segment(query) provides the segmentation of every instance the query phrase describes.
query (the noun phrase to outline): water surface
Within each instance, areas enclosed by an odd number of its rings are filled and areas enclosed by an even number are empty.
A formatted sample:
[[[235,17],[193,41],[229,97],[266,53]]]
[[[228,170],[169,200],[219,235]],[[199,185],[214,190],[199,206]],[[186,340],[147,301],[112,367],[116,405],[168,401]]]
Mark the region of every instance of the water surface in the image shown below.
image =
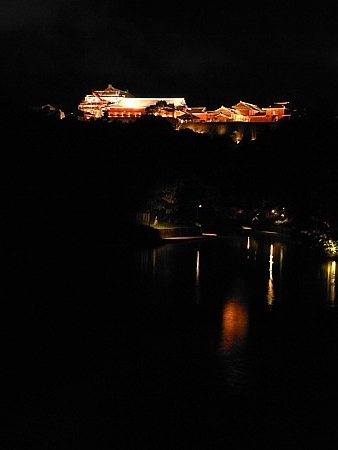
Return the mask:
[[[38,254],[16,252],[8,260],[9,268],[4,290],[2,330],[4,357],[3,383],[5,387],[3,407],[7,430],[3,437],[4,448],[16,448],[28,443],[34,448],[78,448],[90,442],[97,448],[240,448],[313,448],[313,441],[321,439],[321,448],[335,448],[337,438],[335,411],[338,397],[335,364],[338,354],[336,262],[321,259],[303,247],[276,237],[239,235],[167,243],[155,249],[86,249]]]

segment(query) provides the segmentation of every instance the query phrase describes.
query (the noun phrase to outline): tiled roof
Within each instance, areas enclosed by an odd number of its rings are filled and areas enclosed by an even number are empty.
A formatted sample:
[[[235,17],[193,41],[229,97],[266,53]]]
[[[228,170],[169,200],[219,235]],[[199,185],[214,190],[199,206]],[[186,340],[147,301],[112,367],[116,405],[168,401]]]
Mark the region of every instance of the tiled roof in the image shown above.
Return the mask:
[[[122,96],[130,98],[134,98],[135,96],[129,93],[129,91],[125,91],[115,88],[110,84],[108,84],[107,88],[103,90],[95,90],[92,92],[100,96]]]

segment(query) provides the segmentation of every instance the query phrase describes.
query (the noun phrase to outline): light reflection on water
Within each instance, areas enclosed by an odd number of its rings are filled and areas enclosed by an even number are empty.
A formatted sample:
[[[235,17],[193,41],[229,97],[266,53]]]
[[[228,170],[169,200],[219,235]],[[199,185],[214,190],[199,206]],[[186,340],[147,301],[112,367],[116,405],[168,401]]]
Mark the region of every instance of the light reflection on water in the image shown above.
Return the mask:
[[[249,314],[247,306],[242,301],[241,297],[234,297],[225,302],[222,313],[222,330],[219,345],[218,354],[223,364],[223,373],[224,383],[234,391],[246,389],[248,370],[246,359],[244,356],[246,348],[249,322]]]
[[[311,435],[306,444],[303,437],[323,429],[321,442],[325,448],[337,448],[326,444],[337,428],[334,413],[338,400],[337,375],[335,368],[338,352],[337,270],[335,261],[319,259],[296,244],[263,237],[238,236],[169,243],[154,249],[123,249],[108,255],[100,253],[56,262],[54,276],[38,267],[37,275],[21,284],[13,282],[6,295],[15,287],[24,301],[2,302],[6,314],[13,312],[13,321],[4,325],[2,332],[10,338],[2,340],[13,356],[7,368],[22,357],[22,362],[11,373],[16,373],[16,389],[32,383],[33,389],[30,395],[9,394],[5,406],[25,430],[35,422],[38,436],[48,414],[51,418],[50,429],[68,417],[70,428],[73,416],[80,417],[85,424],[91,422],[107,424],[107,434],[124,422],[123,436],[135,429],[153,434],[155,422],[159,419],[157,448],[176,426],[191,431],[190,439],[209,426],[211,439],[218,431],[224,440],[214,447],[207,439],[200,448],[228,448],[224,443],[230,431],[236,444],[246,432],[250,442],[229,448],[251,448],[257,441],[251,436],[258,431],[263,439],[268,429],[278,430],[274,438],[299,436],[296,447],[286,441],[281,448],[311,448]],[[29,297],[30,292],[38,293],[37,300]],[[41,409],[47,414],[41,419]],[[169,448],[180,446],[178,441]]]
[[[330,307],[336,307],[336,261],[332,260],[322,262],[321,273],[321,277],[323,281],[324,289],[326,294],[326,298],[327,302]]]
[[[240,350],[245,344],[248,326],[248,311],[246,306],[241,303],[241,298],[233,298],[225,303],[222,313],[222,329],[221,348],[224,353],[232,353]]]
[[[262,270],[266,265],[266,301],[271,308],[276,298],[275,284],[283,282],[283,267],[284,261],[287,256],[288,244],[275,238],[272,242],[268,239],[258,239],[251,236],[241,237],[229,239],[224,245],[224,240],[215,244],[217,238],[212,242],[197,242],[166,244],[158,248],[143,250],[137,253],[137,264],[142,273],[155,281],[159,278],[163,281],[167,280],[168,284],[174,283],[177,272],[185,273],[189,272],[194,273],[196,301],[198,304],[201,293],[201,280],[204,276],[204,267],[217,262],[210,260],[210,255],[205,248],[210,245],[214,246],[215,253],[221,264],[229,264],[226,257],[231,252],[237,254],[234,260],[238,261],[238,257],[246,258],[247,262],[255,264]],[[318,269],[318,277],[322,290],[326,291],[325,296],[331,306],[335,306],[336,298],[336,261],[330,260],[322,260]],[[291,259],[297,258],[297,251],[292,252]],[[302,267],[297,267],[302,276]],[[314,265],[318,260],[314,259]],[[243,276],[242,271],[238,275]]]
[[[292,252],[288,256],[288,243],[277,239],[261,238],[250,236],[241,236],[221,240],[217,238],[211,240],[166,244],[157,248],[144,250],[137,252],[136,266],[154,289],[158,287],[162,289],[168,289],[167,294],[176,293],[179,289],[178,282],[185,291],[193,281],[193,288],[189,290],[195,296],[194,303],[208,302],[208,292],[220,290],[224,284],[223,294],[226,294],[226,285],[239,277],[244,282],[252,281],[253,273],[257,274],[255,289],[262,290],[265,282],[265,300],[270,310],[276,302],[283,302],[283,291],[289,295],[290,283],[289,278],[296,278],[299,273],[298,283],[304,283],[304,291],[310,286],[321,291],[327,304],[332,308],[336,303],[336,262],[332,260],[319,261],[314,257],[312,263],[301,254],[301,250],[292,248]],[[284,264],[287,264],[287,274],[284,273]],[[318,281],[314,279],[317,272]],[[295,285],[295,290],[300,288]]]
[[[200,250],[198,249],[196,253],[196,287],[195,291],[196,299],[196,303],[199,304],[200,302]]]
[[[304,254],[294,243],[288,243],[283,240],[250,236],[240,236],[228,238],[215,238],[198,241],[167,244],[155,249],[141,251],[138,256],[138,263],[141,274],[145,279],[152,298],[161,306],[174,308],[177,317],[182,317],[189,324],[179,337],[193,346],[207,340],[211,352],[220,363],[223,380],[229,389],[239,390],[246,389],[254,372],[259,373],[261,369],[251,362],[261,354],[274,353],[272,336],[277,334],[280,326],[280,340],[296,348],[300,345],[298,341],[306,340],[306,333],[311,334],[310,325],[306,325],[309,329],[303,328],[319,311],[336,305],[336,261],[322,261]],[[198,348],[189,347],[192,354],[198,352]],[[198,322],[194,322],[198,313],[202,318]],[[206,321],[212,316],[212,324]]]

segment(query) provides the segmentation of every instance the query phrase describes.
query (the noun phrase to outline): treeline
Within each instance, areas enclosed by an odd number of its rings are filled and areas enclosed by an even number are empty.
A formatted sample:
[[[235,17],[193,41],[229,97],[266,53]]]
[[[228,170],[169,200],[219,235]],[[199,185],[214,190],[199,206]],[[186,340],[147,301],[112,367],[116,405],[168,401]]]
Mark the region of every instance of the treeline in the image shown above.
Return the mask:
[[[66,120],[47,120],[32,116],[26,119],[1,118],[4,147],[1,154],[2,182],[1,193],[5,217],[17,217],[17,222],[41,223],[48,227],[52,224],[75,229],[85,224],[103,230],[115,224],[133,221],[137,213],[153,209],[166,209],[181,220],[194,218],[197,204],[202,203],[211,218],[223,218],[233,206],[252,210],[263,204],[282,204],[287,206],[291,214],[300,219],[314,215],[336,221],[337,172],[338,168],[336,149],[338,134],[335,117],[323,121],[320,115],[280,123],[275,129],[268,130],[255,141],[244,140],[235,146],[230,136],[213,136],[197,134],[189,130],[176,131],[165,119],[151,116],[129,123],[97,121],[85,122]],[[170,188],[175,196],[174,203],[163,204],[163,199]]]

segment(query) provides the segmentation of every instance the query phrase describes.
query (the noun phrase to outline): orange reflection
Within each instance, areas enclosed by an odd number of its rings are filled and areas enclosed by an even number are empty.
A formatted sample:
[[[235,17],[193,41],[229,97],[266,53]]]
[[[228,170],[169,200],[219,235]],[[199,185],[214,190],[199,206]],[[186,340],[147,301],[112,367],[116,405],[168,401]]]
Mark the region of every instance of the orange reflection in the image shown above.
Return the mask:
[[[274,292],[273,281],[271,277],[268,281],[267,296],[267,301],[270,308],[272,307],[274,300]]]
[[[222,347],[223,351],[228,352],[241,346],[245,339],[247,333],[248,323],[248,312],[246,307],[240,303],[238,299],[233,299],[226,303],[223,310],[222,319]]]
[[[328,289],[327,287],[329,300],[331,306],[334,306],[335,304],[336,291],[335,289],[336,285],[335,281],[336,277],[336,261],[333,260],[328,263],[327,271]]]
[[[322,284],[324,291],[327,303],[331,307],[336,307],[336,282],[337,262],[334,260],[327,260],[321,264],[320,273],[320,277],[322,280]]]

